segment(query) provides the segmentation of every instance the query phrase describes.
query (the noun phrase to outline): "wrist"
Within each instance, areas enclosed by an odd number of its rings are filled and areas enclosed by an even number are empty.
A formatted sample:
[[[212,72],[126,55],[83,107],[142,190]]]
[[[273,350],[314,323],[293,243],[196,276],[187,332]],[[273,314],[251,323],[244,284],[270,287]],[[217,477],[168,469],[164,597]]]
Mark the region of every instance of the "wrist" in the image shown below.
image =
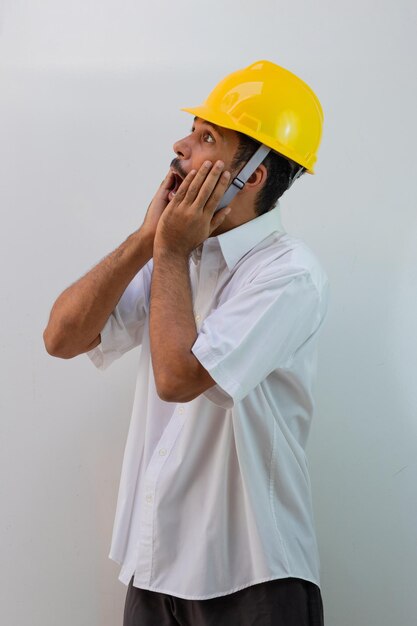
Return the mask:
[[[167,258],[171,260],[171,262],[178,260],[179,262],[183,261],[187,262],[191,253],[185,250],[171,245],[167,245],[163,242],[158,242],[154,247],[153,257],[157,259],[163,259]]]
[[[153,256],[156,257],[163,257],[167,256],[171,258],[175,258],[187,260],[190,256],[191,252],[182,247],[175,242],[166,240],[159,232],[155,237],[153,251]]]
[[[146,255],[151,259],[153,255],[154,243],[154,234],[141,227],[136,231],[132,235],[135,241],[135,244],[138,248],[138,250],[145,251]]]

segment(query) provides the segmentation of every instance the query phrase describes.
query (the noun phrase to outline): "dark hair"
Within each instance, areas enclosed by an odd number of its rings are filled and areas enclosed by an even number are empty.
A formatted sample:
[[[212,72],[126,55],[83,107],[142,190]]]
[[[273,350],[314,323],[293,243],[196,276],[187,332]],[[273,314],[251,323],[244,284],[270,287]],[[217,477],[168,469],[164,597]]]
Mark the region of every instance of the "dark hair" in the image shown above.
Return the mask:
[[[301,175],[307,170],[292,160],[272,150],[267,156],[263,162],[267,171],[267,178],[261,190],[258,192],[255,203],[255,210],[258,216],[271,210],[275,205],[277,201],[289,187],[293,176],[301,168],[303,171]],[[231,165],[232,170],[236,169],[248,162],[259,146],[259,142],[242,133],[238,132],[239,144]]]

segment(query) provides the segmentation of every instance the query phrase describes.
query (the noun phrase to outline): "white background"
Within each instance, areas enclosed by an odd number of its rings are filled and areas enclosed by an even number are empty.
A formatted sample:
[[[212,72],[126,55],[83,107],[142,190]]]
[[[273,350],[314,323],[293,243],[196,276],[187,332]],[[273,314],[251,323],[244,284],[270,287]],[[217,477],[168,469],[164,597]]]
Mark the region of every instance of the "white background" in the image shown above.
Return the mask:
[[[0,4],[0,266],[1,270],[0,535],[2,561],[0,577],[0,622],[9,626],[113,626],[121,623],[126,588],[117,580],[119,568],[108,557],[119,476],[133,397],[138,351],[132,351],[105,372],[98,372],[85,355],[67,361],[48,356],[41,337],[55,298],[140,226],[149,202],[173,157],[172,142],[188,132],[192,118],[178,108],[200,103],[222,76],[262,58],[270,59],[299,75],[317,92],[325,113],[324,133],[315,176],[305,175],[281,200],[284,225],[288,232],[304,239],[320,259],[332,283],[331,307],[321,340],[315,416],[308,446],[316,521],[322,564],[322,590],[327,626],[411,626],[416,614],[417,543],[416,539],[417,429],[417,311],[416,110],[416,0],[286,1],[143,2],[130,0],[7,0]]]

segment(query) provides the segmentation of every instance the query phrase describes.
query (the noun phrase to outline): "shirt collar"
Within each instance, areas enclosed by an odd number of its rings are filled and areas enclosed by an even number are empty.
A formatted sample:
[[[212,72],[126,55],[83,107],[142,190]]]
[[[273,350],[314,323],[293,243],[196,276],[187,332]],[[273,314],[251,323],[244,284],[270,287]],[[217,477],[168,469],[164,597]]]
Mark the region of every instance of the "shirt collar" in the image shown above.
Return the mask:
[[[280,206],[279,201],[273,209],[251,220],[213,238],[209,238],[201,245],[192,251],[191,255],[195,264],[201,259],[202,247],[215,239],[220,248],[230,272],[238,261],[248,252],[260,242],[272,233],[278,231],[285,232],[282,224]]]

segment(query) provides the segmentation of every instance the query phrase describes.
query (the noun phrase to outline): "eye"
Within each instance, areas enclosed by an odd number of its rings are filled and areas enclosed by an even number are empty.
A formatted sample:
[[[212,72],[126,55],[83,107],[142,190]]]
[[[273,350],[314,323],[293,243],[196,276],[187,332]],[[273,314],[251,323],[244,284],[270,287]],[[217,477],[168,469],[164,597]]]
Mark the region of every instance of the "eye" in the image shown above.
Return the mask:
[[[213,136],[208,132],[205,132],[203,136],[204,140],[208,142],[209,143],[211,143],[215,141]]]
[[[209,143],[214,143],[215,141],[214,137],[213,136],[210,132],[206,131],[202,131],[202,134],[201,132],[204,141],[206,141]],[[194,125],[189,132],[194,133],[195,129]]]

